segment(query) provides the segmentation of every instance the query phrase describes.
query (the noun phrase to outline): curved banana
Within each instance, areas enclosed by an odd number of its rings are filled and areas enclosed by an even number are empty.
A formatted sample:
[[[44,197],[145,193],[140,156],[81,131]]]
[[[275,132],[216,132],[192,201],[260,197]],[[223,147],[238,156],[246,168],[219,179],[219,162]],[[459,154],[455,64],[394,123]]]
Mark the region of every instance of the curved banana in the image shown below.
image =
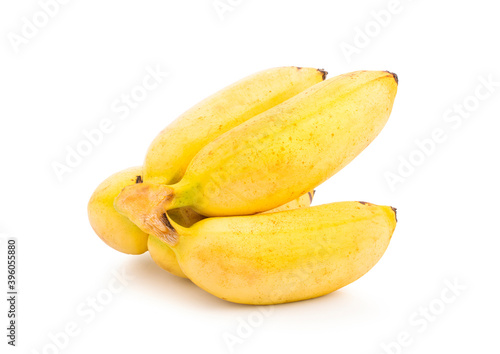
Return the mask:
[[[358,279],[372,268],[382,256],[388,245],[396,225],[396,210],[387,206],[379,206],[363,202],[342,202],[262,215],[207,218],[188,228],[182,227],[169,218],[173,237],[169,242],[184,273],[196,284],[208,292],[222,299],[238,303],[259,305],[284,303],[308,299],[328,294]]]
[[[324,70],[310,68],[288,67],[279,67],[262,71],[249,76],[225,88],[197,104],[179,117],[158,135],[149,147],[144,163],[144,182],[171,184],[179,181],[183,176],[188,165],[196,154],[206,145],[224,133],[253,117],[283,102],[310,87],[324,80],[327,74]]]
[[[121,252],[129,254],[141,254],[148,250],[147,245],[148,235],[142,231],[126,217],[116,212],[113,206],[113,201],[124,187],[141,182],[142,167],[132,167],[114,174],[109,177],[100,184],[93,193],[90,199],[87,207],[89,220],[92,227],[98,236],[107,244],[111,247]]]
[[[166,210],[189,206],[198,213],[208,216],[244,215],[257,213],[275,208],[298,197],[322,183],[346,165],[365,148],[378,134],[388,120],[397,90],[397,78],[395,74],[383,71],[358,71],[333,78],[320,83],[232,129],[207,145],[194,157],[181,180],[173,185],[147,183],[126,187],[115,200],[115,208],[137,224],[143,231],[162,237],[169,237],[169,231],[162,219]]]
[[[138,175],[142,175],[142,180],[166,183],[172,183],[180,179],[193,156],[205,145],[226,131],[271,107],[278,104],[323,80],[327,74],[324,70],[310,68],[280,67],[266,70],[249,76],[221,90],[198,104],[183,114],[160,133],[150,146],[145,159],[143,171],[123,171],[110,177],[99,186],[94,193],[88,206],[90,223],[97,234],[109,245],[119,251],[134,254],[144,253],[147,248],[148,237],[113,208],[113,201],[125,186],[124,182]],[[187,211],[178,213],[184,224],[188,225],[200,219],[194,212]]]

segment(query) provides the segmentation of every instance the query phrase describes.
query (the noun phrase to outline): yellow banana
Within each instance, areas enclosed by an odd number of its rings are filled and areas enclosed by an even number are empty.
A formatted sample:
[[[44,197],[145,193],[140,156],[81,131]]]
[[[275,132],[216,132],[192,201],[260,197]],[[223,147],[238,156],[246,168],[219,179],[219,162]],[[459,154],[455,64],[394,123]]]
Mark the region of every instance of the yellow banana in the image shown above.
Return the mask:
[[[175,254],[167,243],[161,239],[151,234],[148,239],[148,249],[151,257],[158,266],[174,275],[184,278],[188,278],[187,277],[182,270],[179,265]]]
[[[330,293],[358,279],[372,268],[382,256],[388,245],[396,225],[396,210],[387,206],[379,206],[363,202],[342,202],[262,215],[207,218],[188,228],[178,225],[169,217],[170,227],[172,231],[169,242],[184,273],[197,285],[213,295],[232,302],[258,305],[283,303],[309,299]]]
[[[310,68],[288,67],[280,67],[262,71],[247,77],[231,85],[202,101],[183,114],[173,122],[158,135],[149,147],[144,163],[144,181],[157,183],[170,184],[177,182],[182,178],[189,163],[199,150],[219,136],[251,118],[281,103],[323,80],[327,74],[324,70]]]
[[[160,238],[150,234],[148,241],[148,249],[151,256],[157,265],[175,275],[182,277],[187,278],[180,267],[175,255],[168,243],[164,241],[164,238]],[[295,209],[309,207],[312,201],[314,194],[314,190],[290,202],[272,210],[262,213],[263,214]],[[189,220],[190,221],[189,225],[182,224],[182,227],[191,226],[201,219],[196,219],[200,216],[183,216],[178,214],[181,209],[177,209],[169,212],[169,216],[177,224],[181,221]],[[183,208],[185,212],[192,212],[187,208]]]
[[[129,254],[141,254],[147,251],[147,245],[148,235],[142,231],[133,223],[127,218],[117,213],[113,206],[113,201],[123,188],[136,183],[141,182],[142,167],[132,167],[114,174],[101,183],[94,192],[91,197],[88,204],[88,215],[91,226],[99,237],[107,244],[118,251]]]
[[[143,180],[167,183],[176,182],[183,174],[191,159],[202,147],[228,130],[271,107],[282,102],[324,79],[327,73],[323,70],[309,68],[281,67],[266,70],[247,77],[223,89],[196,105],[178,118],[158,135],[149,148],[142,172],[137,168],[120,172],[106,179],[95,191],[88,205],[89,220],[96,233],[110,246],[124,253],[139,254],[147,250],[148,236],[126,218],[116,212],[113,206],[114,199],[127,184],[134,184],[135,175],[143,175]],[[186,226],[199,220],[199,215],[189,210],[177,211],[178,216]]]
[[[257,213],[275,208],[296,198],[319,185],[346,165],[366,147],[381,131],[390,114],[397,89],[397,75],[383,71],[358,71],[333,78],[317,84],[284,102],[258,115],[229,131],[207,145],[194,157],[181,180],[173,185],[146,183],[126,187],[115,200],[115,208],[139,226],[143,231],[162,237],[169,238],[169,231],[164,222],[164,211],[182,207],[190,207],[198,213],[208,216],[244,215]]]

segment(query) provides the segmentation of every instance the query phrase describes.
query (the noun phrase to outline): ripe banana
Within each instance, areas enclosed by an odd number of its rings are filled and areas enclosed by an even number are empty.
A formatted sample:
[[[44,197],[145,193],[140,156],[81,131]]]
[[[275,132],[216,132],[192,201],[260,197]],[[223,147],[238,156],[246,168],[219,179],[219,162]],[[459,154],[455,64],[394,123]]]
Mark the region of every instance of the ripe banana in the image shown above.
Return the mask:
[[[182,207],[190,207],[198,213],[208,216],[244,215],[257,213],[272,209],[296,198],[319,185],[346,165],[366,147],[379,133],[389,117],[397,89],[397,75],[384,71],[358,71],[333,78],[317,84],[284,102],[258,115],[227,132],[201,149],[188,166],[183,178],[173,185],[146,183],[126,187],[115,200],[115,208],[146,232],[167,238],[170,232],[164,221],[164,211]]]
[[[175,254],[167,242],[162,238],[157,237],[154,235],[150,235],[148,241],[148,249],[151,256],[157,265],[175,275],[186,278],[186,276],[180,267]],[[314,190],[286,204],[272,210],[268,211],[262,214],[309,207],[314,195]],[[184,227],[191,226],[195,223],[196,217],[182,216],[178,214],[179,209],[177,209],[169,212],[169,216],[177,224],[181,221],[190,220],[190,225],[183,225]],[[190,212],[190,209],[184,208],[186,212]]]
[[[283,303],[309,299],[330,293],[358,279],[374,266],[386,250],[396,225],[396,209],[362,202],[341,202],[313,207],[261,215],[207,218],[188,228],[180,226],[168,216],[171,237],[168,241],[176,255],[183,272],[197,285],[213,295],[232,302],[258,305]]]
[[[149,147],[144,163],[144,181],[148,182],[168,184],[176,183],[182,178],[189,163],[199,150],[219,136],[251,118],[283,102],[310,87],[324,80],[327,74],[324,70],[310,68],[288,67],[280,67],[262,71],[245,78],[231,85],[202,101],[180,116],[159,134]]]
[[[142,171],[136,168],[123,171],[108,178],[96,189],[88,205],[89,220],[94,230],[108,245],[124,253],[139,254],[147,250],[148,236],[126,218],[116,212],[113,206],[113,201],[122,189],[127,185],[135,184],[136,176],[142,176],[142,180],[160,183],[173,183],[180,179],[192,158],[202,147],[228,130],[275,105],[280,103],[324,79],[327,73],[323,70],[309,68],[282,67],[265,70],[247,77],[223,89],[196,105],[178,118],[158,135],[149,148]],[[199,220],[199,215],[187,209],[176,212],[183,224],[188,225]]]
[[[123,188],[141,181],[142,167],[132,167],[114,174],[101,183],[94,192],[89,201],[87,210],[90,223],[97,235],[107,244],[111,247],[121,252],[129,254],[141,254],[147,251],[147,245],[148,235],[142,231],[133,223],[127,218],[116,212],[113,206],[113,201]]]

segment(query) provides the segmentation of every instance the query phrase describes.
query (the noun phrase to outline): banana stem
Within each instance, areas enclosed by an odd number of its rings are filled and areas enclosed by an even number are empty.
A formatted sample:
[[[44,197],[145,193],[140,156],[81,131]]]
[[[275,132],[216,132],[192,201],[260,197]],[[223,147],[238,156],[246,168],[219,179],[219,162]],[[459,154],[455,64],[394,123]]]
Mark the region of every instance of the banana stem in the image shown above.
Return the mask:
[[[166,210],[173,208],[175,203],[175,191],[172,187],[160,184],[144,183],[131,185],[124,188],[114,201],[114,206],[116,210],[138,226],[144,232],[155,235],[161,238],[165,238],[170,231],[165,222],[169,220],[164,216]]]

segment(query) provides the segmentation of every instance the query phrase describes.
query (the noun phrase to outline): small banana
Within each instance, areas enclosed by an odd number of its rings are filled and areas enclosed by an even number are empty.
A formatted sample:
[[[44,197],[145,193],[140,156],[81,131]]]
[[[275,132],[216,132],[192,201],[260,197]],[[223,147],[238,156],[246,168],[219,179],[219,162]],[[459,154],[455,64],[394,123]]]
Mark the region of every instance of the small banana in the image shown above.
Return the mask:
[[[142,182],[142,166],[140,167],[132,167],[114,174],[109,177],[100,184],[93,193],[89,201],[87,209],[90,223],[96,234],[107,244],[111,247],[121,252],[129,254],[141,254],[148,250],[147,245],[148,235],[140,229],[126,217],[116,212],[113,206],[113,201],[123,188],[127,186]]]
[[[196,284],[208,292],[222,299],[238,303],[259,305],[285,303],[313,298],[327,294],[353,282],[371,269],[383,255],[389,243],[396,225],[396,212],[394,208],[362,202],[340,202],[325,205],[260,215],[208,218],[198,222],[188,228],[178,225],[167,213],[172,236],[168,241],[176,255],[182,271]]]
[[[115,200],[115,208],[146,232],[168,238],[169,231],[162,219],[165,211],[182,207],[190,207],[198,213],[207,216],[222,216],[254,214],[275,208],[296,198],[319,185],[345,166],[375,138],[388,120],[397,90],[397,75],[383,71],[358,71],[333,78],[317,84],[282,103],[258,115],[227,132],[201,149],[191,162],[181,180],[171,185],[148,183],[126,187]]]
[[[161,239],[153,235],[150,235],[148,241],[148,249],[151,257],[158,266],[163,269],[178,277],[187,278],[187,277],[182,270],[179,265],[175,254],[169,245]]]
[[[113,201],[125,186],[135,184],[136,176],[142,176],[141,180],[162,183],[172,183],[180,179],[192,158],[202,147],[228,130],[275,105],[280,103],[323,80],[327,74],[324,70],[310,68],[281,67],[265,70],[249,76],[219,91],[198,104],[183,114],[160,133],[149,147],[142,170],[138,168],[123,171],[108,178],[97,188],[88,204],[88,214],[91,225],[100,238],[109,245],[119,251],[132,254],[140,254],[148,249],[148,235],[139,229],[125,217],[117,213],[113,206]],[[176,212],[183,224],[188,225],[199,220],[199,215],[185,207],[185,210]]]

